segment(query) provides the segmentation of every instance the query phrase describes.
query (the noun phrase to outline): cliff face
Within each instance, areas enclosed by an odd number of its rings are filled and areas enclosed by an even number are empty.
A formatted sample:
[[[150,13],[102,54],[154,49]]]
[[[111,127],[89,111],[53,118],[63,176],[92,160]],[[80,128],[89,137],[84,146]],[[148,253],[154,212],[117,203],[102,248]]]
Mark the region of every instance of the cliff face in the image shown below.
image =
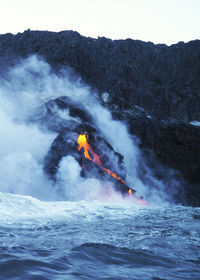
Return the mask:
[[[110,95],[109,102],[123,109],[131,109],[133,104],[140,106],[146,110],[149,114],[160,120],[171,117],[183,121],[196,120],[200,120],[200,114],[199,109],[200,101],[200,41],[196,40],[188,43],[180,43],[168,47],[164,45],[156,45],[139,41],[135,41],[130,39],[113,41],[105,38],[94,39],[81,36],[77,32],[65,31],[59,33],[32,31],[27,31],[23,33],[15,35],[10,34],[0,35],[0,57],[1,67],[5,66],[15,61],[20,57],[26,57],[31,54],[37,54],[43,57],[55,70],[59,70],[61,67],[70,66],[91,86],[97,89],[100,93],[107,91]]]
[[[31,54],[37,54],[43,57],[52,67],[55,71],[59,71],[62,67],[71,66],[82,79],[98,92],[104,104],[113,112],[113,117],[124,120],[129,126],[130,132],[137,135],[141,141],[141,147],[151,149],[162,163],[179,171],[188,183],[186,190],[190,196],[191,204],[200,205],[200,152],[199,145],[200,127],[190,125],[189,121],[200,120],[200,40],[192,41],[188,43],[180,43],[171,46],[157,45],[129,39],[113,41],[105,38],[92,39],[81,36],[77,32],[65,31],[59,33],[32,31],[27,31],[21,34],[14,35],[10,34],[0,35],[0,67],[2,75],[7,67],[14,64],[21,58],[25,58]],[[108,93],[105,100],[104,92]]]

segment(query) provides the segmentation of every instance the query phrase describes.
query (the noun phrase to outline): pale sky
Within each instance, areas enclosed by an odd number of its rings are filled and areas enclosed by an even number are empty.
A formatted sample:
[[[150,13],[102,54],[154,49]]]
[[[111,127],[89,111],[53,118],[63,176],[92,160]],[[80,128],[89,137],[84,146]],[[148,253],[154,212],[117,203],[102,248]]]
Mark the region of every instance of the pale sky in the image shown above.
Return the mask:
[[[102,36],[113,39],[124,39],[129,38],[150,41],[154,43],[164,43],[169,45],[181,41],[185,42],[196,39],[200,39],[200,0],[0,0],[0,34],[9,33],[15,34],[28,29],[33,30],[47,30],[52,31],[73,30],[78,32],[82,35],[95,38]]]

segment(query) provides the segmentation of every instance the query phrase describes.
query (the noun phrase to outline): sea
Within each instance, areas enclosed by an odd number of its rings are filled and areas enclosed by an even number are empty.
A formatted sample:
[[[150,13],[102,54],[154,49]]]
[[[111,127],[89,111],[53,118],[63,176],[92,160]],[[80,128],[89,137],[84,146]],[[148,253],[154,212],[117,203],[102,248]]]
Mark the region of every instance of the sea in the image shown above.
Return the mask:
[[[33,197],[14,194],[0,193],[0,279],[11,279],[15,280],[22,279],[60,280],[65,279],[73,280],[82,279],[137,280],[141,279],[164,280],[181,279],[196,280],[200,279],[200,208],[196,208],[179,206],[155,207],[139,205],[129,202],[119,203],[94,201],[90,202],[82,201],[75,202],[59,201],[51,201],[47,202],[39,200]]]

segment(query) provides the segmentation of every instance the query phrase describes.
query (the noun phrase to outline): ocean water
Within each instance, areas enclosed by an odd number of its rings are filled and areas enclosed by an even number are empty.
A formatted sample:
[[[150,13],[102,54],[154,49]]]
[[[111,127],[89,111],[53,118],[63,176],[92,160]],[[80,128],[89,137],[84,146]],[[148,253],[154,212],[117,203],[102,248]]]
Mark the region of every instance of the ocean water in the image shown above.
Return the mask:
[[[131,202],[102,202],[95,200],[90,202],[82,201],[73,202],[61,201],[53,201],[45,202],[32,197],[5,193],[0,193],[0,279],[107,279],[111,280],[134,279],[189,279],[200,280],[200,208],[178,206],[158,207],[147,205],[136,205]]]

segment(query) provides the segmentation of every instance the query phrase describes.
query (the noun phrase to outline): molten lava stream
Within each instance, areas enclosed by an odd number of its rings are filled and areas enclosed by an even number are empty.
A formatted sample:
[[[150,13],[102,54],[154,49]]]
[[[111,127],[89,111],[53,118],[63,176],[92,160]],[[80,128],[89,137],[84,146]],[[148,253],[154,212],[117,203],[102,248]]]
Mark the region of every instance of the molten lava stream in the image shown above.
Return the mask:
[[[83,147],[84,151],[84,157],[96,163],[97,164],[106,172],[111,176],[116,179],[120,180],[124,185],[125,183],[125,182],[113,172],[108,169],[104,168],[101,164],[100,157],[96,153],[95,154],[87,141],[87,138],[85,134],[81,135],[79,135],[78,140],[78,151],[80,151]],[[131,197],[132,195],[132,190],[129,188],[128,192]],[[89,152],[92,154],[92,158],[90,157]]]

